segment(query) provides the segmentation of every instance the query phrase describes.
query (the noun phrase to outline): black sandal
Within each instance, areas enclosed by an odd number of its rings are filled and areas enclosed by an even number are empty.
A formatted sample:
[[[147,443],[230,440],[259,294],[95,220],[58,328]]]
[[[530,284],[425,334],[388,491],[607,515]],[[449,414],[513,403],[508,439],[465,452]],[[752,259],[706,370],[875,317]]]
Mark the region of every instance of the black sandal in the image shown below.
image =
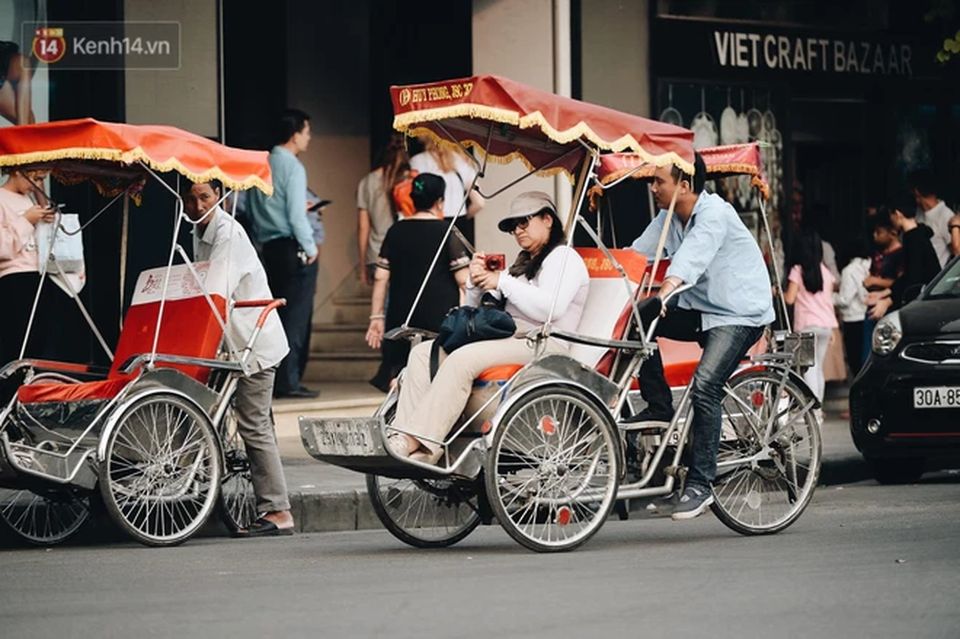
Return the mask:
[[[273,522],[262,517],[256,520],[251,526],[246,529],[240,530],[233,534],[235,537],[246,538],[275,536],[290,536],[294,534],[294,527],[284,528],[280,528]]]

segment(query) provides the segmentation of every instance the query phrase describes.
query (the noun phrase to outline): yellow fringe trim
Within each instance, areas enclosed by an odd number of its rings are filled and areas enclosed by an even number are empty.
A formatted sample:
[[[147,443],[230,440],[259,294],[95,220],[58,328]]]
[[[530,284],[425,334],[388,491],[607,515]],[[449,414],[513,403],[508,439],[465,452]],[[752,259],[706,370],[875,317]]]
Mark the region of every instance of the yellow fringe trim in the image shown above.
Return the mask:
[[[604,176],[598,181],[604,186],[608,185],[628,175],[635,179],[640,179],[649,178],[653,176],[657,167],[653,165],[648,164],[637,167],[631,167],[616,170]]]
[[[537,167],[517,149],[505,155],[498,155],[488,154],[480,141],[469,139],[462,140],[458,143],[440,135],[430,129],[423,127],[418,127],[405,130],[407,134],[416,137],[428,137],[433,141],[441,146],[456,149],[461,149],[465,146],[478,152],[495,164],[506,165],[518,160],[530,171],[534,171]],[[552,166],[536,171],[536,174],[542,177],[551,177],[562,174],[566,177],[571,184],[575,183],[575,175],[562,166]]]
[[[254,174],[240,181],[229,176],[217,167],[198,173],[190,170],[175,157],[163,162],[156,162],[145,153],[140,146],[125,152],[114,149],[83,147],[71,147],[60,149],[17,154],[0,155],[0,166],[16,166],[67,159],[86,160],[103,160],[130,165],[139,161],[159,172],[176,171],[193,182],[199,183],[217,179],[230,188],[238,191],[256,187],[268,196],[273,194],[273,186]]]
[[[691,174],[695,171],[693,164],[673,152],[656,155],[649,153],[632,135],[627,134],[613,141],[605,140],[593,131],[585,122],[581,121],[572,127],[561,131],[553,128],[539,111],[533,112],[522,117],[515,111],[471,103],[462,103],[454,105],[420,110],[396,115],[394,119],[394,129],[400,132],[404,132],[414,125],[448,118],[469,117],[518,126],[521,130],[537,126],[547,138],[559,144],[567,144],[580,139],[587,139],[600,149],[616,152],[629,151],[638,155],[645,161],[660,166],[676,165],[683,171]]]

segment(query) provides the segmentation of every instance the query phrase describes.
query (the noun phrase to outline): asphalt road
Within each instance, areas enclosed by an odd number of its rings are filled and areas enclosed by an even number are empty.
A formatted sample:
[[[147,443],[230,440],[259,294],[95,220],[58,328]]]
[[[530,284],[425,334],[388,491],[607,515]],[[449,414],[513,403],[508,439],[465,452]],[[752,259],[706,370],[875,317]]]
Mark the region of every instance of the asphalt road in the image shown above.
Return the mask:
[[[814,501],[795,526],[773,537],[744,538],[729,531],[710,514],[684,524],[662,519],[611,521],[585,547],[564,555],[537,555],[521,549],[496,527],[483,527],[455,548],[438,551],[411,550],[381,531],[315,534],[267,540],[196,539],[177,549],[149,549],[132,543],[0,551],[0,637],[417,637],[747,637],[960,637],[960,474],[940,472],[913,486],[882,487],[871,482],[819,488]]]

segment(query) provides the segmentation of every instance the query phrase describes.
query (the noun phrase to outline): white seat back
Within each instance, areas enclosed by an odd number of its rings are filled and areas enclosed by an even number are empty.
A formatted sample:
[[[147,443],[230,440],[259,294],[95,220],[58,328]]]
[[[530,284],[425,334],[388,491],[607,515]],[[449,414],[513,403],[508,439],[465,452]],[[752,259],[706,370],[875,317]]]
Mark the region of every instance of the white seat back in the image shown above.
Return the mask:
[[[577,253],[582,257],[587,268],[590,278],[589,292],[576,333],[589,336],[606,339],[615,338],[614,331],[633,293],[642,281],[647,264],[646,257],[630,249],[611,249],[610,252],[626,271],[629,290],[617,269],[599,248],[576,248]],[[590,368],[594,368],[608,349],[600,347],[572,344],[568,354]]]

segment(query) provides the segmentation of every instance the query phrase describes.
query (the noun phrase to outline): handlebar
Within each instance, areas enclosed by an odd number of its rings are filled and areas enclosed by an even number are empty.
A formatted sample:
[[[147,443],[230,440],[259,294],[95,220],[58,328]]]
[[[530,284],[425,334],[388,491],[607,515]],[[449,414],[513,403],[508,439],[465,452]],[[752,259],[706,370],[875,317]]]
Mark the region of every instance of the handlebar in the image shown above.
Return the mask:
[[[412,339],[416,338],[427,339],[434,339],[438,334],[428,330],[404,326],[400,326],[386,332],[382,338],[393,341],[404,339]]]
[[[674,289],[660,301],[664,307],[676,296],[684,292],[693,288],[694,284],[684,283]],[[662,316],[664,315],[660,314],[652,321],[644,337],[645,342],[650,343],[653,341],[656,329],[659,322]]]
[[[258,318],[256,326],[261,329],[265,322],[267,317],[271,311],[286,305],[286,298],[279,298],[277,299],[269,299],[249,300],[237,301],[234,305],[235,308],[251,308],[264,307]]]

